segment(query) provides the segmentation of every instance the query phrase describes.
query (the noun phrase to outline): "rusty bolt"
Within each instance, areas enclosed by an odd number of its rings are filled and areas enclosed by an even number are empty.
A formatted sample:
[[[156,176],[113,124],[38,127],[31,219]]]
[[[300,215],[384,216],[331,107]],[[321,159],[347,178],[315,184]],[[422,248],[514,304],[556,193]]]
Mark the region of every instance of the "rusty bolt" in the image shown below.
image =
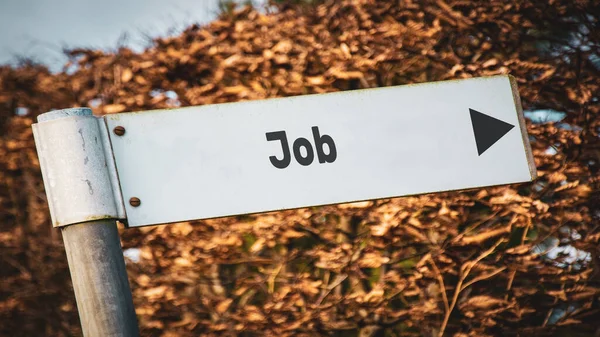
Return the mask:
[[[125,133],[125,128],[122,126],[116,126],[113,130],[116,135],[119,136],[123,136]]]
[[[136,207],[140,206],[141,202],[141,200],[140,199],[136,197],[133,197],[129,199],[129,202],[131,206]]]

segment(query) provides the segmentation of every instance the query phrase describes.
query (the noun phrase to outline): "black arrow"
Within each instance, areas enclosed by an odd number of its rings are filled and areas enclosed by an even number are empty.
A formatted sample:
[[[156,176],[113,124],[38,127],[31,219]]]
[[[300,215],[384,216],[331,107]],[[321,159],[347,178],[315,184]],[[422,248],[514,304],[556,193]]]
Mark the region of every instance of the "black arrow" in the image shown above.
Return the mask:
[[[482,154],[512,129],[515,126],[505,122],[472,109],[469,109],[478,152],[478,156]]]

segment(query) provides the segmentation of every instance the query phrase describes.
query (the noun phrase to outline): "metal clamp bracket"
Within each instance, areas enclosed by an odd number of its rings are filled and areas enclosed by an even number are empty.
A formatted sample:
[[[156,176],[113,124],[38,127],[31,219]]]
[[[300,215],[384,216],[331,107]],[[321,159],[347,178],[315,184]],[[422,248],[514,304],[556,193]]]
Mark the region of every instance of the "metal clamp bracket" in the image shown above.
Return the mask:
[[[32,126],[52,220],[53,226],[58,227],[100,219],[126,219],[126,214],[107,128],[103,118],[94,117],[90,108],[75,108],[52,111],[38,116],[38,122]]]

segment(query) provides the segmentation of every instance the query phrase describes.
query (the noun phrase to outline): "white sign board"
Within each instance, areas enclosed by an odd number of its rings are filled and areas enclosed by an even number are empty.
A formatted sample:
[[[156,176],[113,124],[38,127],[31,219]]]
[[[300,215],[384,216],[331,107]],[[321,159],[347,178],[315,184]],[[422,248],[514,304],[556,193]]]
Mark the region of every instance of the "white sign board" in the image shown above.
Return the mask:
[[[509,76],[493,77],[264,100],[105,116],[111,141],[129,226],[139,226],[365,200],[524,182],[534,179],[536,174],[515,83]],[[119,137],[111,131],[118,126],[124,127],[125,133]],[[141,201],[136,208],[127,202],[134,196]]]

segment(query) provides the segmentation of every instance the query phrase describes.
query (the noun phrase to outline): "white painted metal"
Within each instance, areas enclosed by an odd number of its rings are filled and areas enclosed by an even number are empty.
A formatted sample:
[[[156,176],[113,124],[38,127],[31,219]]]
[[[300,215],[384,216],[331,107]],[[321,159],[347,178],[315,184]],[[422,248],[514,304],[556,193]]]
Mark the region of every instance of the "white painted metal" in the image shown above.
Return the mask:
[[[109,130],[119,125],[125,127],[127,133],[121,137],[110,135],[124,200],[137,196],[142,201],[139,207],[126,206],[129,227],[293,208],[522,182],[535,179],[535,171],[516,89],[508,76],[493,77],[266,100],[104,116]],[[319,163],[316,151],[313,164],[302,166],[293,157],[288,167],[279,170],[271,162],[269,156],[283,157],[280,141],[267,141],[266,133],[285,130],[290,147],[299,136],[308,139],[315,150],[315,142],[311,130],[316,125],[321,136],[329,134],[335,142],[337,157],[333,163]],[[482,154],[478,156],[469,109],[473,109],[516,126]],[[299,154],[306,156],[305,148]]]
[[[103,120],[92,116],[91,110],[86,108],[76,108],[56,111],[40,115],[38,123],[32,126],[53,224],[56,227],[95,220],[125,218],[125,212],[120,192],[111,149],[104,146],[109,144],[106,128]]]

